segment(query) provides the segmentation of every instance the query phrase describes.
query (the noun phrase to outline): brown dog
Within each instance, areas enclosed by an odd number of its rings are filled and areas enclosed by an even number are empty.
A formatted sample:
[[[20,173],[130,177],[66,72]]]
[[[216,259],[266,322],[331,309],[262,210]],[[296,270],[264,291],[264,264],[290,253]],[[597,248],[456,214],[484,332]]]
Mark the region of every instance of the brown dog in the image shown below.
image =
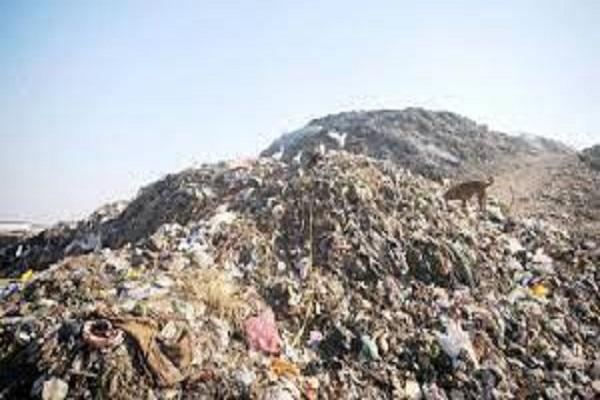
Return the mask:
[[[480,210],[485,210],[486,194],[486,189],[495,182],[492,176],[486,181],[466,181],[451,187],[443,196],[446,201],[455,200],[461,200],[464,208],[466,208],[467,202],[470,199],[474,196],[477,196]]]

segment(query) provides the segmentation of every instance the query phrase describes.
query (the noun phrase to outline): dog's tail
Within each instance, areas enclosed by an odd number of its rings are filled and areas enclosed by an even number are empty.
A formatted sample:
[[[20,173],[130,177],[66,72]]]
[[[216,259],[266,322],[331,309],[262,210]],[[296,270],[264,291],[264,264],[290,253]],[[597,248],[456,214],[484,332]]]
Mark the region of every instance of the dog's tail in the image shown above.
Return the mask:
[[[512,184],[510,184],[509,189],[510,187],[511,199],[509,207],[509,211],[512,212],[514,204],[515,204],[515,197],[514,188]]]

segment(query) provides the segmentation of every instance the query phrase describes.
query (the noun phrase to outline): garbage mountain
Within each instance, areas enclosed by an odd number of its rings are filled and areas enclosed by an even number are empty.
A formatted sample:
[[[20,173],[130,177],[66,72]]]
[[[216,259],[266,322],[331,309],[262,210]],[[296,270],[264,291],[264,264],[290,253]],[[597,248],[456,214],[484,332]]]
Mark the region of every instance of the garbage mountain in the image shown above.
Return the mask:
[[[592,398],[600,392],[598,243],[580,240],[543,220],[507,217],[502,206],[490,198],[485,212],[444,203],[442,186],[390,163],[342,151],[333,151],[298,162],[282,162],[271,158],[207,165],[169,176],[143,189],[129,205],[109,207],[70,227],[59,226],[4,252],[3,273],[12,276],[0,293],[0,398],[52,398],[184,399],[201,398],[296,399],[437,399]],[[50,264],[43,268],[33,263],[36,259]]]

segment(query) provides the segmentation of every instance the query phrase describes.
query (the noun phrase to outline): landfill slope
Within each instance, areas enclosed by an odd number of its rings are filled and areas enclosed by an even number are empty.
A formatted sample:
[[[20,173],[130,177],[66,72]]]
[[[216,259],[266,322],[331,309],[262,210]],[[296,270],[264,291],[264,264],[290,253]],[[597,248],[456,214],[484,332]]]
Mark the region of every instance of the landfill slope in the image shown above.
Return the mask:
[[[505,217],[502,207],[490,198],[485,212],[443,203],[441,185],[386,162],[344,152],[332,152],[306,161],[285,163],[270,158],[205,166],[172,175],[143,189],[127,207],[111,207],[55,234],[53,242],[23,242],[19,256],[6,268],[20,271],[0,296],[0,398],[116,398],[397,399],[592,398],[600,392],[599,312],[597,268],[600,250],[593,241],[581,241],[539,218],[522,219]],[[20,261],[39,247],[60,258],[46,269]]]
[[[310,121],[305,127],[282,136],[261,153],[263,156],[278,157],[286,161],[303,158],[313,151],[335,149],[366,155],[379,159],[386,159],[414,172],[436,180],[478,173],[483,167],[500,162],[505,163],[516,157],[526,155],[559,154],[574,154],[574,151],[559,142],[529,134],[514,136],[488,129],[486,125],[481,124],[452,112],[427,110],[420,108],[407,108],[402,110],[382,110],[346,112],[330,115]]]

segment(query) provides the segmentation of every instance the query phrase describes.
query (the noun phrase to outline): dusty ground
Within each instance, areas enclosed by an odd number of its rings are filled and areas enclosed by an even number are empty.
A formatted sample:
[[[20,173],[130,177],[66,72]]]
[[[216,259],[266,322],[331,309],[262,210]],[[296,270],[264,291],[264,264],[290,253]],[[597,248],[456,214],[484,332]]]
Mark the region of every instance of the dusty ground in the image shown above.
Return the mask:
[[[491,167],[486,172],[495,177],[495,183],[490,189],[491,196],[495,197],[505,204],[512,215],[525,216],[536,216],[543,215],[547,218],[566,225],[571,229],[593,235],[600,235],[600,173],[592,170],[580,161],[576,155],[548,155],[535,157],[531,156],[520,158],[495,168]]]

